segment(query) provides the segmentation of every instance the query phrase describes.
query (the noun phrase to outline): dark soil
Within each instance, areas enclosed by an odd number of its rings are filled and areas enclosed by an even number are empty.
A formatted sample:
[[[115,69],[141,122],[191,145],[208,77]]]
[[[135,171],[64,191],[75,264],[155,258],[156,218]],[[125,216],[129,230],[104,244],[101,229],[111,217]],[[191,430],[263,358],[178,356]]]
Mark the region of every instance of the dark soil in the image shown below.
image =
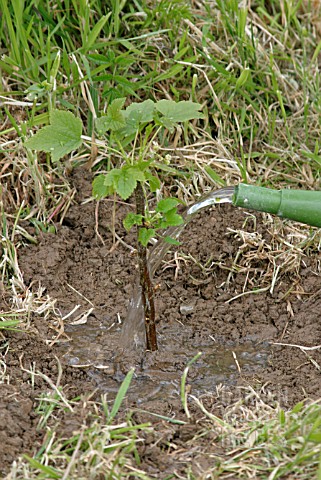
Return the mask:
[[[188,361],[200,350],[205,353],[190,369],[189,380],[191,392],[207,399],[207,406],[214,412],[217,385],[224,384],[236,395],[237,386],[249,384],[257,390],[264,384],[274,398],[287,407],[306,397],[315,398],[320,396],[321,379],[320,373],[310,358],[321,364],[321,350],[306,351],[309,357],[298,347],[274,346],[273,342],[314,346],[321,344],[320,312],[321,308],[321,283],[317,268],[321,256],[317,254],[304,259],[297,276],[284,274],[271,295],[269,290],[228,301],[242,292],[246,276],[245,270],[228,276],[241,242],[228,232],[228,228],[242,229],[246,213],[225,205],[201,212],[183,232],[175,262],[174,251],[167,255],[155,278],[160,352],[143,354],[141,348],[124,352],[119,342],[120,324],[125,318],[137,272],[135,255],[119,241],[114,241],[111,231],[113,203],[107,200],[100,203],[98,220],[99,238],[96,233],[95,202],[82,203],[91,193],[90,175],[81,168],[72,173],[72,182],[77,191],[76,202],[67,213],[62,226],[57,226],[57,234],[42,234],[38,244],[20,247],[19,262],[26,284],[37,290],[39,282],[50,297],[57,300],[56,306],[57,314],[63,317],[80,305],[65,321],[65,332],[53,346],[50,342],[58,333],[52,318],[35,317],[28,332],[6,332],[2,342],[2,351],[7,367],[5,382],[0,387],[0,442],[7,449],[0,449],[0,471],[5,472],[18,454],[37,451],[45,431],[37,429],[39,416],[35,412],[40,394],[51,388],[43,375],[33,376],[25,370],[39,371],[55,383],[58,375],[58,360],[62,363],[63,373],[60,383],[69,399],[83,395],[99,387],[111,401],[130,366],[135,366],[136,374],[127,398],[127,407],[139,407],[161,415],[184,417],[179,395],[180,379]],[[178,446],[196,433],[193,426],[168,425],[154,420],[156,431],[164,441],[146,440],[140,452],[144,468],[160,479],[161,472],[182,471],[182,461],[177,465],[172,454],[166,459],[162,449],[168,438],[174,439]],[[118,203],[116,207],[115,231],[126,244],[134,246],[134,236],[124,231],[121,220],[131,207]],[[249,221],[243,229],[248,232],[259,231],[268,244],[272,236],[258,214],[256,226]],[[81,417],[66,415],[61,421],[61,432],[70,434]],[[250,275],[254,278],[255,270],[263,272],[269,267],[267,260],[258,256],[252,261]],[[286,295],[295,279],[298,283],[303,294]],[[2,310],[9,310],[3,299]],[[142,413],[137,413],[137,420],[142,420]],[[84,323],[78,324],[81,316]]]

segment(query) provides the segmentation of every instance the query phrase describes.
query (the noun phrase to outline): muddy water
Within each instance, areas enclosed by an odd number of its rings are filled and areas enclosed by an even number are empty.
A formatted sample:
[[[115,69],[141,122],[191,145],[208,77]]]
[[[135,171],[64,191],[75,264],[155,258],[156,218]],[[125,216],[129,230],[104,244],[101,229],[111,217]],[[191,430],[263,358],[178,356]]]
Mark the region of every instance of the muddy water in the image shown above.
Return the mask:
[[[174,399],[179,397],[181,377],[187,362],[193,358],[198,351],[202,352],[202,356],[198,360],[190,369],[188,380],[194,394],[200,395],[206,392],[213,392],[219,384],[228,385],[236,384],[242,375],[254,374],[266,365],[269,352],[268,344],[260,344],[259,348],[254,342],[246,341],[236,344],[226,341],[222,344],[213,337],[201,338],[196,342],[192,327],[184,328],[180,325],[160,328],[158,332],[159,344],[159,351],[154,353],[119,349],[120,326],[112,331],[101,326],[88,324],[81,326],[67,326],[67,334],[73,339],[64,357],[76,368],[86,368],[89,375],[97,386],[103,392],[116,393],[122,380],[131,366],[135,367],[135,376],[128,393],[129,400],[139,405],[151,401],[155,401],[169,398]]]
[[[190,370],[189,380],[193,393],[200,394],[214,390],[218,384],[235,384],[242,374],[252,374],[266,366],[268,354],[268,344],[260,343],[259,347],[252,341],[244,339],[233,344],[226,339],[218,340],[212,335],[195,334],[195,328],[175,322],[169,325],[161,319],[158,329],[159,352],[144,352],[144,324],[140,290],[137,283],[130,300],[127,316],[122,324],[107,326],[90,317],[84,325],[68,325],[65,330],[72,340],[66,347],[65,359],[76,368],[86,368],[90,377],[103,392],[117,392],[120,384],[130,367],[135,367],[135,378],[129,390],[129,398],[138,404],[179,396],[181,377],[187,363],[200,351],[202,355]],[[235,188],[230,187],[213,192],[191,206],[183,214],[184,224],[170,229],[165,234],[177,239],[196,214],[201,210],[219,203],[230,203]],[[149,258],[151,274],[154,275],[171,246],[161,239],[153,248]],[[185,317],[191,313],[185,305],[181,305],[180,310]]]

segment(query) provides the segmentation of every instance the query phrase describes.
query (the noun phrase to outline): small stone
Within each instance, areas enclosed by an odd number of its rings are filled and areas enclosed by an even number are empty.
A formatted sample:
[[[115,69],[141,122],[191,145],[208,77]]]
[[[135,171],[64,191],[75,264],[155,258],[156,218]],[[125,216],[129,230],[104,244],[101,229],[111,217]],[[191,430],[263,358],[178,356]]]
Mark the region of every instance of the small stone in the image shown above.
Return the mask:
[[[194,305],[180,305],[180,312],[182,315],[186,315],[191,314],[194,310]]]

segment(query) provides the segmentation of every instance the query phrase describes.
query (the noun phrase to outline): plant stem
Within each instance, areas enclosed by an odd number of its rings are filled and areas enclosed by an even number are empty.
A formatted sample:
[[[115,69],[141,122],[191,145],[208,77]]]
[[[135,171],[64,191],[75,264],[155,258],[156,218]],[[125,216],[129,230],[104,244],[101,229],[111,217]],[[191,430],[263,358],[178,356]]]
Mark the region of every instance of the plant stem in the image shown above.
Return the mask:
[[[138,227],[137,238],[137,244],[139,265],[140,283],[142,294],[142,301],[144,312],[146,339],[146,350],[155,351],[158,349],[157,342],[155,318],[154,289],[152,283],[147,258],[147,248],[138,241],[139,228]],[[136,207],[136,213],[145,217],[145,207],[144,194],[142,186],[138,181],[135,191]]]

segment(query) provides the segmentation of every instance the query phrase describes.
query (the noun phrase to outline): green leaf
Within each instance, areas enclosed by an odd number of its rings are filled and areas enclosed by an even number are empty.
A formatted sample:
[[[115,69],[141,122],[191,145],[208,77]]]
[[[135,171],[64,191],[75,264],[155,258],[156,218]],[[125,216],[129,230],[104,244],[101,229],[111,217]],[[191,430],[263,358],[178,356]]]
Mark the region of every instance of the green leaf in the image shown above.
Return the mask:
[[[118,132],[121,136],[126,137],[135,136],[135,135],[143,125],[153,121],[155,108],[155,103],[151,100],[147,100],[140,103],[133,103],[127,107],[124,113],[125,122],[126,122],[125,126]]]
[[[301,153],[306,157],[310,159],[315,161],[318,165],[320,168],[321,164],[321,156],[316,153],[312,153],[307,151],[301,150]]]
[[[136,179],[126,170],[122,170],[121,174],[117,180],[116,190],[123,200],[124,200],[128,199],[135,189],[137,184]]]
[[[134,165],[140,169],[140,170],[145,172],[151,164],[152,162],[152,160],[140,160]]]
[[[279,412],[279,420],[281,425],[285,425],[286,419],[285,412],[282,408]]]
[[[174,208],[180,203],[179,200],[175,198],[169,197],[170,198],[163,199],[158,202],[156,209],[157,212],[160,212],[165,213],[170,211]]]
[[[150,173],[149,171],[145,172],[145,177],[149,184],[150,190],[151,192],[155,192],[160,189],[161,185],[161,183],[159,179],[155,176]]]
[[[162,82],[167,79],[171,79],[171,80],[177,76],[184,68],[184,65],[180,64],[176,64],[165,70],[166,71],[162,73],[155,78],[154,77],[154,81],[155,83]]]
[[[0,321],[0,330],[3,329],[13,329],[13,327],[16,327],[20,322],[20,320],[16,319],[12,319],[10,320],[4,320]]]
[[[184,222],[182,216],[176,213],[176,208],[174,209],[169,211],[165,213],[165,217],[167,225],[168,226],[178,226],[180,225]]]
[[[175,129],[175,123],[166,117],[163,117],[159,118],[155,118],[155,123],[158,125],[160,125],[165,128],[169,130],[170,133],[173,133]]]
[[[102,135],[108,130],[116,131],[124,127],[126,124],[124,116],[123,111],[121,110],[125,102],[126,98],[115,98],[107,108],[107,114],[101,117],[96,120],[96,128],[99,135]]]
[[[113,186],[116,191],[118,179],[120,177],[121,173],[121,169],[116,169],[116,168],[104,175],[105,178],[104,185],[109,187]]]
[[[204,168],[208,176],[216,183],[217,183],[222,186],[225,186],[225,183],[223,179],[218,175],[216,171],[211,168],[210,166],[206,165],[205,164]]]
[[[144,181],[145,179],[144,173],[137,167],[126,166],[119,170],[115,179],[115,188],[118,194],[125,200],[133,193],[137,185],[137,181]]]
[[[116,124],[119,122],[123,124],[124,122],[124,118],[123,113],[121,110],[124,105],[126,98],[115,98],[108,107],[107,110],[107,114],[111,119],[111,121],[115,123],[112,125],[111,129],[115,130],[119,128],[121,128]],[[121,122],[120,120],[121,117]]]
[[[156,103],[156,109],[165,117],[171,122],[176,123],[184,122],[193,119],[204,118],[204,115],[200,112],[201,104],[190,101],[183,101],[177,102],[170,100],[161,100]]]
[[[247,83],[251,76],[251,72],[249,68],[245,68],[241,73],[237,80],[235,85],[236,89],[238,89],[245,85]]]
[[[154,228],[148,229],[144,227],[139,229],[138,239],[141,244],[145,247],[146,247],[151,238],[153,238],[154,237],[156,232]]]
[[[142,215],[132,213],[128,213],[124,220],[123,221],[124,228],[128,231],[135,225],[142,225],[143,217]]]
[[[92,29],[89,34],[85,44],[86,51],[89,51],[99,35],[105,24],[111,15],[110,11],[108,14],[101,17],[99,19],[94,25]]]
[[[40,472],[43,472],[46,476],[46,478],[56,479],[60,479],[61,477],[59,471],[52,467],[41,464],[40,462],[35,459],[28,456],[29,455],[24,454],[23,456],[29,463],[34,469],[40,470]]]
[[[313,442],[317,444],[320,444],[321,442],[321,433],[319,432],[313,432],[308,435],[308,441]]]
[[[133,124],[138,126],[141,123],[147,123],[153,121],[153,115],[155,108],[155,103],[149,99],[140,103],[133,103],[128,106],[125,111],[124,115],[128,123]]]
[[[65,155],[76,149],[81,145],[82,123],[80,119],[74,116],[71,112],[60,110],[52,110],[50,117],[50,125],[44,127],[40,130],[32,137],[25,142],[25,147],[36,150],[41,150],[50,153],[53,162],[57,162],[59,160]]]
[[[104,180],[102,180],[98,177],[94,180],[95,188],[94,195],[98,197],[98,198],[102,198],[102,196],[106,196],[106,193],[110,187],[120,195],[122,199],[126,200],[134,191],[137,185],[137,181],[143,182],[145,178],[144,172],[139,169],[138,167],[134,167],[125,165],[122,169],[114,169],[102,176]]]
[[[145,179],[145,175],[143,170],[142,170],[137,166],[131,167],[126,167],[125,168],[132,177],[135,178],[136,181],[141,181],[142,183]]]
[[[111,59],[109,57],[102,54],[95,53],[93,54],[87,54],[86,57],[91,60],[95,63],[101,65],[105,64],[109,64],[111,63]]]
[[[291,413],[298,413],[302,411],[300,410],[302,410],[304,406],[304,402],[300,401],[302,402],[299,402],[292,408]]]
[[[184,178],[189,177],[189,174],[183,173],[181,172],[177,169],[169,166],[159,162],[154,161],[153,164],[155,167],[156,168],[167,173],[175,175],[175,176]]]
[[[188,423],[171,417],[169,417],[155,413],[148,411],[140,409],[139,410],[140,413],[145,413],[150,414],[150,415],[176,425],[185,425]],[[168,478],[167,476],[166,478]]]
[[[130,385],[135,369],[131,368],[124,379],[118,391],[111,411],[109,416],[107,420],[108,423],[112,423],[111,422],[117,414],[126,395],[128,389]]]
[[[180,245],[180,242],[169,236],[165,236],[164,239],[165,242],[169,244],[175,245],[176,246]]]
[[[107,196],[111,193],[111,187],[105,184],[106,180],[106,175],[102,174],[101,174],[94,179],[92,186],[92,195],[98,199],[101,199]]]

